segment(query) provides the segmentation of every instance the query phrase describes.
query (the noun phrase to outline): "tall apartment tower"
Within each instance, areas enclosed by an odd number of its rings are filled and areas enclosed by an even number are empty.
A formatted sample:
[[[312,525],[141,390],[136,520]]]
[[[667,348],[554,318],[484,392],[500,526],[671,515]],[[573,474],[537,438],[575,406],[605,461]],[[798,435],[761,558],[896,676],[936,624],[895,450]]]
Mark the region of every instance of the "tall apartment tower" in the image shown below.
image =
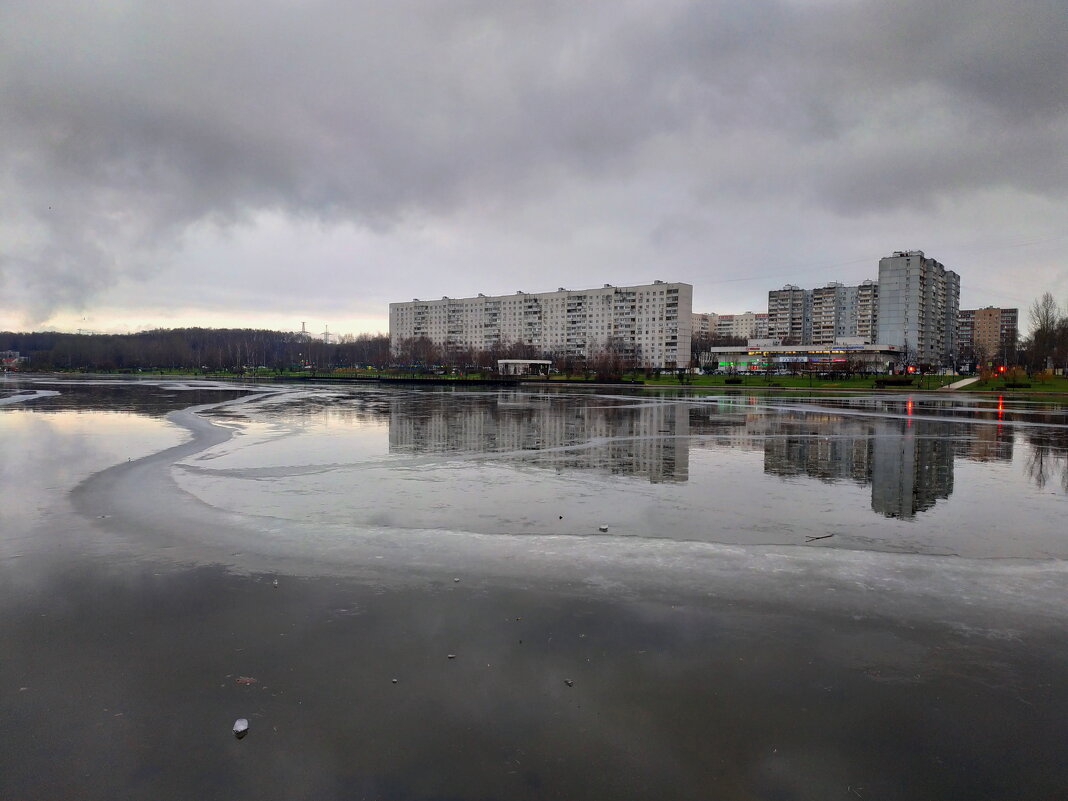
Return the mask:
[[[806,290],[790,285],[769,292],[768,337],[781,340],[786,344],[811,345],[832,345],[841,338],[860,338],[869,343],[875,342],[877,312],[878,283],[868,280],[859,285],[848,286],[838,282],[832,282],[816,289]]]
[[[908,358],[914,363],[940,365],[955,363],[957,352],[956,332],[959,309],[960,276],[921,251],[898,251],[879,261],[878,342],[905,349]]]
[[[877,281],[869,279],[856,286],[857,294],[856,317],[856,336],[861,338],[868,343],[876,343],[878,334],[878,311],[879,285]]]
[[[692,285],[657,281],[650,284],[620,288],[607,283],[602,288],[536,293],[519,292],[506,296],[487,296],[393,303],[389,305],[391,349],[396,355],[405,340],[424,337],[449,351],[487,350],[497,346],[521,343],[538,348],[542,353],[591,357],[609,346],[639,366],[666,367],[689,367],[691,347]]]
[[[837,282],[833,282],[811,291],[811,342],[804,344],[823,345],[833,345],[839,338],[862,336],[858,332],[860,321],[860,286],[847,286]],[[870,322],[867,326],[870,335]],[[873,341],[868,337],[867,342]]]
[[[788,284],[780,290],[769,291],[768,302],[768,338],[781,340],[785,344],[810,344],[812,332],[812,291]]]
[[[839,304],[845,304],[845,288],[841,283],[833,282],[810,291],[810,317],[811,334],[808,342],[803,344],[821,345],[834,343]]]

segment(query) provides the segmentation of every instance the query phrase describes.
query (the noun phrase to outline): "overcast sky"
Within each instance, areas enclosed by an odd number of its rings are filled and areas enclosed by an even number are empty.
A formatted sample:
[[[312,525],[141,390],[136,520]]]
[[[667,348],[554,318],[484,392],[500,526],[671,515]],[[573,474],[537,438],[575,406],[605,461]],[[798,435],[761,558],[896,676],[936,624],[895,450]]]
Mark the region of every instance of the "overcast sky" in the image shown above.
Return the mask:
[[[131,330],[188,325],[247,326],[334,332],[386,331],[390,301],[642,283],[657,279],[693,283],[695,311],[765,311],[769,288],[875,278],[880,255],[919,248],[961,274],[962,306],[1026,306],[1045,289],[1068,302],[1068,8],[1064,0],[962,1],[771,0],[610,2],[463,0],[341,0],[0,2],[0,329]]]

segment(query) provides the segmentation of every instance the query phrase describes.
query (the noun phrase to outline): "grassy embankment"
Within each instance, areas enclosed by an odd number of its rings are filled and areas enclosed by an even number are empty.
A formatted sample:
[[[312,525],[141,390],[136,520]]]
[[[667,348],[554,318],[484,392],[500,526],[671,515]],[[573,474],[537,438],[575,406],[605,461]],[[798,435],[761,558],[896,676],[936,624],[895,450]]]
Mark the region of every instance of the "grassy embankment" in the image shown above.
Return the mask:
[[[666,372],[658,377],[646,377],[643,373],[627,374],[622,377],[625,382],[652,387],[667,387],[777,389],[810,389],[860,391],[878,389],[877,382],[883,376],[860,376],[821,378],[816,376],[714,375],[693,375],[680,382],[676,375]],[[314,378],[318,376],[373,378],[382,377],[452,379],[475,379],[492,377],[488,371],[438,374],[434,371],[406,369],[344,368],[317,370],[300,370],[251,369],[242,371],[220,370],[166,369],[150,370],[110,370],[91,371],[97,374],[159,376],[230,379]],[[1040,374],[1030,378],[1023,376],[987,376],[966,387],[963,392],[1002,392],[1014,394],[1041,393],[1068,393],[1068,377]],[[890,390],[934,390],[960,380],[963,376],[924,375],[915,377],[909,385],[884,387]],[[595,376],[553,374],[549,382],[580,382],[599,383]]]
[[[1068,377],[1040,374],[1030,378],[1024,377],[1015,377],[1008,380],[999,376],[992,376],[984,378],[966,387],[963,391],[974,392],[1000,392],[1016,394],[1039,393],[1068,393]]]
[[[755,389],[764,388],[861,390],[871,390],[876,388],[876,381],[884,376],[860,376],[821,378],[816,376],[777,376],[747,375],[733,377],[741,380],[741,384],[727,383],[731,376],[687,376],[684,386],[727,388],[738,386]],[[908,390],[930,389],[934,390],[958,380],[959,376],[926,375],[915,377],[910,384],[898,386],[888,386],[887,389]],[[644,379],[645,386],[681,386],[677,376],[662,375],[661,377]]]

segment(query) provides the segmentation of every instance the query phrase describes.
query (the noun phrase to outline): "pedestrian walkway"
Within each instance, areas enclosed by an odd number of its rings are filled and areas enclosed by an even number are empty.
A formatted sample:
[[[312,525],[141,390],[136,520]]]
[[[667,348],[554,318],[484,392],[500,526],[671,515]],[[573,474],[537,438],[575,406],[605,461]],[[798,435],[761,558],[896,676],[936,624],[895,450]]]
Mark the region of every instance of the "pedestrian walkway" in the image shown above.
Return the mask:
[[[963,388],[979,381],[981,377],[969,377],[971,378],[966,378],[940,388],[940,391],[946,391],[957,390]]]

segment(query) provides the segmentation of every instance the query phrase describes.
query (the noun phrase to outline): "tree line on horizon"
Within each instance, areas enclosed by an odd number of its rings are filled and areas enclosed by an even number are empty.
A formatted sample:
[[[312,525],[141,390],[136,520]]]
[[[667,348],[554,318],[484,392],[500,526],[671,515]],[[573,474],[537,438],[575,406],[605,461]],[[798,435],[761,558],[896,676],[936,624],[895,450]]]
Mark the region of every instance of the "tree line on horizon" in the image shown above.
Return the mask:
[[[0,333],[0,350],[18,351],[30,369],[152,370],[169,369],[218,371],[263,368],[282,370],[310,367],[317,369],[364,366],[386,366],[390,359],[389,336],[382,334],[345,335],[330,343],[299,333],[254,329],[175,328],[153,330],[129,334],[77,334],[56,332]]]
[[[497,359],[552,358],[555,367],[568,374],[590,372],[610,376],[645,367],[640,353],[629,352],[611,343],[588,359],[574,354],[547,352],[535,345],[520,342],[500,343],[486,349],[445,348],[424,337],[403,340],[392,354],[388,334],[343,335],[335,342],[325,342],[302,333],[254,329],[218,329],[193,327],[155,330],[126,334],[81,334],[57,332],[0,332],[0,349],[20,352],[30,369],[149,370],[171,369],[216,371],[264,368],[275,370],[404,366],[495,369]],[[1032,372],[1051,367],[1068,368],[1068,307],[1061,307],[1050,292],[1046,292],[1029,307],[1031,331],[1016,351],[1017,363]],[[745,345],[745,340],[698,334],[692,338],[692,367],[698,356],[716,345]]]
[[[0,332],[0,350],[15,351],[26,358],[25,367],[35,370],[151,371],[166,370],[241,371],[266,368],[272,370],[413,367],[495,371],[498,359],[552,359],[558,369],[569,374],[593,373],[607,377],[619,377],[623,372],[643,367],[639,354],[625,354],[622,348],[611,344],[588,358],[566,353],[547,353],[537,346],[519,342],[499,343],[487,349],[445,348],[424,337],[403,340],[394,354],[387,334],[344,335],[329,343],[302,333],[252,329],[176,328],[124,334],[97,334],[50,332]]]

